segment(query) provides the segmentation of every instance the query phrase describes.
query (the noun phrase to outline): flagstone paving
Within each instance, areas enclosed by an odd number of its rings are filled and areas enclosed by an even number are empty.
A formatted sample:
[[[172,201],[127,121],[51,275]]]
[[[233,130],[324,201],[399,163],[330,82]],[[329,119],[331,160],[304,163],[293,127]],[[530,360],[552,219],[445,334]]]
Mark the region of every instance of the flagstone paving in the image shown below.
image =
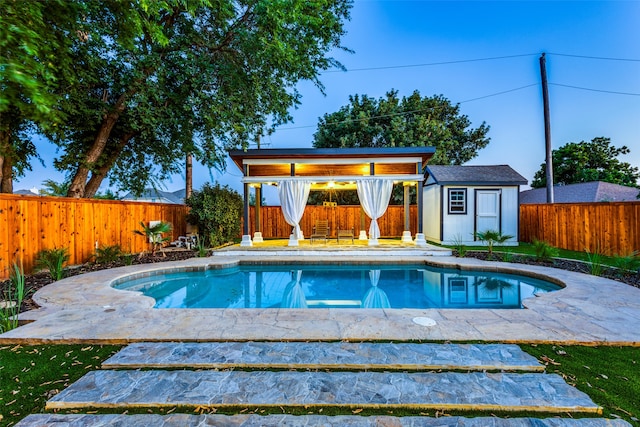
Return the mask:
[[[109,285],[114,281],[129,276],[149,275],[156,270],[217,268],[236,265],[240,262],[300,262],[300,257],[290,256],[264,257],[257,251],[241,257],[219,255],[157,265],[132,266],[100,271],[64,279],[45,287],[34,295],[34,300],[43,308],[21,314],[21,319],[34,322],[0,335],[0,344],[64,342],[125,343],[140,341],[210,341],[235,340],[302,341],[306,340],[343,341],[391,340],[452,341],[537,342],[600,345],[640,345],[640,289],[608,279],[546,267],[530,266],[447,257],[421,257],[403,256],[401,252],[394,256],[356,256],[339,252],[325,256],[303,257],[305,262],[405,262],[412,263],[421,262],[450,268],[495,270],[502,269],[514,273],[528,274],[565,283],[565,289],[524,300],[522,310],[472,309],[312,309],[153,309],[154,300],[135,292],[116,290]],[[412,320],[417,317],[427,317],[431,322],[419,325]]]
[[[597,413],[600,409],[587,395],[566,384],[560,376],[554,374],[472,373],[445,372],[441,373],[367,372],[232,371],[217,371],[153,370],[149,371],[129,370],[124,371],[98,370],[89,373],[47,402],[46,409],[94,407],[99,408],[171,407],[178,406],[219,408],[224,407],[249,407],[264,406],[289,408],[315,406],[326,406],[348,408],[394,408],[469,410]]]
[[[161,427],[188,427],[192,426],[231,427],[298,427],[321,426],[363,427],[375,426],[398,427],[625,427],[631,425],[622,420],[549,418],[545,419],[527,418],[516,418],[504,419],[492,417],[465,418],[461,417],[409,417],[375,416],[366,417],[352,416],[336,416],[308,415],[304,416],[282,415],[236,415],[232,416],[220,415],[193,415],[183,414],[159,415],[112,415],[42,414],[40,415],[31,415],[16,425],[16,427],[84,427],[88,426],[99,427],[113,426],[144,427],[154,426]]]
[[[265,368],[276,369],[346,369],[409,370],[488,370],[542,372],[545,368],[534,357],[524,352],[516,345],[480,344],[428,344],[400,343],[359,343],[337,342],[330,343],[310,342],[273,342],[159,343],[132,343],[103,363],[102,367],[107,369],[158,368],[168,367],[198,369],[250,368],[255,369]]]

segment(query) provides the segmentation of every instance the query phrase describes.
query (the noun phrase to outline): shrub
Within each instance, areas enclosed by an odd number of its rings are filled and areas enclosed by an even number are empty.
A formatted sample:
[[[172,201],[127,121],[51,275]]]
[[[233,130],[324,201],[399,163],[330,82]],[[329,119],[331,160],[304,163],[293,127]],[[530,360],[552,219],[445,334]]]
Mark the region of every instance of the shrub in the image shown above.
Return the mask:
[[[115,262],[121,260],[123,252],[119,244],[105,246],[96,249],[94,256],[95,262],[99,264],[107,264]]]
[[[210,246],[217,246],[231,241],[240,235],[240,227],[243,209],[243,201],[241,195],[227,186],[222,187],[218,184],[212,186],[207,183],[199,191],[195,191],[185,202],[191,209],[186,221],[197,226],[201,236],[208,236]]]
[[[514,236],[502,234],[502,232],[494,230],[487,230],[482,232],[476,232],[475,237],[479,240],[486,243],[488,250],[490,259],[493,255],[493,249],[494,245],[501,244],[512,238]]]
[[[640,268],[640,254],[638,251],[634,251],[625,256],[617,255],[614,258],[614,265],[624,273],[638,273]]]
[[[64,276],[64,264],[70,260],[70,256],[67,248],[55,248],[53,249],[46,249],[39,252],[36,256],[36,269],[41,270],[48,270],[51,277],[54,281],[61,280]]]
[[[548,244],[547,242],[535,239],[534,239],[532,243],[534,248],[535,254],[536,259],[542,261],[550,261],[554,258],[558,256],[559,252],[558,249]]]
[[[596,249],[592,254],[587,248],[586,252],[589,263],[589,271],[591,275],[597,276],[601,276],[603,272],[603,255],[597,246]]]
[[[16,328],[18,325],[18,315],[24,299],[26,295],[25,290],[25,278],[22,267],[14,263],[13,268],[10,273],[10,280],[3,293],[0,308],[0,334]]]
[[[455,249],[457,257],[465,257],[467,253],[467,249],[463,242],[462,238],[460,235],[456,235],[453,240],[453,245]]]
[[[153,225],[147,226],[144,222],[140,222],[142,229],[140,230],[134,230],[135,234],[141,235],[146,237],[151,247],[151,255],[155,256],[156,252],[161,248],[163,244],[171,239],[162,235],[172,231],[172,225],[166,222],[161,221]],[[142,257],[143,253],[140,254]]]

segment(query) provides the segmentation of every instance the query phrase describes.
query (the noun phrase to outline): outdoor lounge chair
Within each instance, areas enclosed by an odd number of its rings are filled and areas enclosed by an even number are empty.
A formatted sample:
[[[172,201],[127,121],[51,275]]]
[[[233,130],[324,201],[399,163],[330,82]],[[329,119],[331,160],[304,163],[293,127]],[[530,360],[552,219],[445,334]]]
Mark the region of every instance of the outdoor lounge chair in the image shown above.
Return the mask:
[[[314,240],[321,239],[326,243],[329,233],[328,220],[317,220],[315,226],[313,227],[313,231],[310,237],[310,243],[313,244]]]
[[[337,234],[337,242],[339,245],[341,237],[343,239],[351,239],[351,242],[353,245],[354,241],[354,229],[352,228],[350,229],[338,229]]]

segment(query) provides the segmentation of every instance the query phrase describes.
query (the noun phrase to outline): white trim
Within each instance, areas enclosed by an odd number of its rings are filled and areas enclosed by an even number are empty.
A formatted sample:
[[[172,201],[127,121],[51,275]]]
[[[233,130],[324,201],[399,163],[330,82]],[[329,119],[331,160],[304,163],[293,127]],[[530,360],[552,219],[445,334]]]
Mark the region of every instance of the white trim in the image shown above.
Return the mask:
[[[350,176],[288,176],[284,177],[280,176],[243,177],[241,181],[243,183],[264,183],[271,182],[294,181],[305,180],[303,181],[322,182],[328,182],[332,181],[337,182],[343,182],[363,180],[386,179],[396,181],[424,181],[424,176],[420,174],[416,174],[414,175],[370,175],[364,176],[360,175]]]
[[[243,165],[280,165],[284,164],[288,165],[292,163],[295,164],[354,164],[352,165],[376,163],[381,164],[406,163],[417,163],[422,162],[423,157],[419,156],[413,157],[370,157],[362,158],[358,157],[340,158],[312,158],[308,159],[298,158],[278,158],[277,160],[273,159],[243,159]]]

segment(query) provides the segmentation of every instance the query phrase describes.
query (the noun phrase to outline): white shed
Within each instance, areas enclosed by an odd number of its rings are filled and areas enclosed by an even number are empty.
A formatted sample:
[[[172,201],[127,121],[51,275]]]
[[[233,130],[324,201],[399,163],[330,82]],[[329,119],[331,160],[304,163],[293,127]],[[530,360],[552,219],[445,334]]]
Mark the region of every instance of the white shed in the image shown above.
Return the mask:
[[[505,235],[515,236],[506,242],[507,245],[517,245],[519,229],[519,185],[527,185],[527,180],[508,165],[482,166],[443,166],[433,165],[427,167],[426,178],[423,189],[423,215],[424,233],[427,240],[449,245],[460,243],[467,245],[479,244],[475,238],[475,233],[495,229]]]

